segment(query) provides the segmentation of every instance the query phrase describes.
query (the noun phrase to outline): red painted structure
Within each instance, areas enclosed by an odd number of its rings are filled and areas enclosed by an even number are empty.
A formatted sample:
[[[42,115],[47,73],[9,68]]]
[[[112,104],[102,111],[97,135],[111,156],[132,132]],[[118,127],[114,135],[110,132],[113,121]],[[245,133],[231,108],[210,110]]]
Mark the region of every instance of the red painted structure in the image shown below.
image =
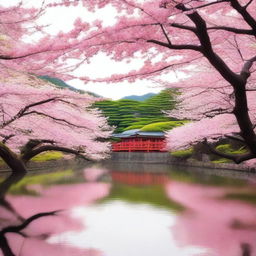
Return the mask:
[[[129,134],[125,133],[121,134],[116,134],[114,137],[121,139],[121,141],[112,143],[112,151],[117,152],[134,152],[138,151],[143,152],[165,152],[166,150],[166,141],[163,133],[137,132],[136,132]]]

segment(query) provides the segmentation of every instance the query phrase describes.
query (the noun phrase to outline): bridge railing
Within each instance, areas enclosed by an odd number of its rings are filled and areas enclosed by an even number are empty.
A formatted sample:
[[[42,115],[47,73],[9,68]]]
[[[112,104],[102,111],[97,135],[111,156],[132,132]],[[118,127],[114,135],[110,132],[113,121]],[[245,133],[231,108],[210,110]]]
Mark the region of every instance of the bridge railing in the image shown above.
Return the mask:
[[[112,145],[112,150],[115,151],[129,151],[127,152],[136,151],[143,151],[147,152],[152,151],[166,151],[166,143],[163,139],[163,141],[153,141],[147,140],[149,141],[125,141],[114,143]]]

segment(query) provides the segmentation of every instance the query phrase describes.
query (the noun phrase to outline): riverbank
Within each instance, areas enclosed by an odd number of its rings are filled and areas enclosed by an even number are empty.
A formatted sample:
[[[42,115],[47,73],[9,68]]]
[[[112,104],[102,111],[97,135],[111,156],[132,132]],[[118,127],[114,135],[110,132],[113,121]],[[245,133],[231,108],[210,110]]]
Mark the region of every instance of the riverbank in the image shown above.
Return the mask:
[[[256,173],[256,167],[250,167],[242,163],[241,164],[225,163],[214,163],[207,161],[197,161],[193,159],[183,159],[171,156],[171,154],[167,152],[113,152],[110,159],[108,161],[118,162],[131,163],[136,163],[159,164],[169,164],[181,166],[186,166],[203,168],[214,169],[230,170],[239,171],[244,171],[254,173]]]
[[[83,166],[89,163],[89,162],[83,159],[79,158],[62,158],[60,159],[52,160],[41,162],[29,162],[27,165],[28,172],[29,171],[38,171],[42,170],[49,171],[55,171],[56,169],[71,168]],[[0,165],[0,171],[1,173],[6,172],[11,172],[11,169],[6,165]]]
[[[136,164],[157,164],[181,166],[188,167],[222,170],[236,171],[245,172],[256,173],[256,168],[247,166],[244,164],[222,163],[214,163],[207,161],[197,161],[193,159],[179,159],[170,155],[170,153],[166,152],[149,152],[145,153],[141,152],[113,152],[110,158],[102,162],[118,163],[119,164],[123,163]],[[83,159],[75,158],[63,158],[61,159],[52,160],[41,162],[29,162],[26,168],[30,171],[39,171],[43,170],[48,171],[53,171],[57,169],[64,168],[74,168],[87,165],[91,163]],[[11,170],[5,165],[0,165],[0,172],[10,172]]]

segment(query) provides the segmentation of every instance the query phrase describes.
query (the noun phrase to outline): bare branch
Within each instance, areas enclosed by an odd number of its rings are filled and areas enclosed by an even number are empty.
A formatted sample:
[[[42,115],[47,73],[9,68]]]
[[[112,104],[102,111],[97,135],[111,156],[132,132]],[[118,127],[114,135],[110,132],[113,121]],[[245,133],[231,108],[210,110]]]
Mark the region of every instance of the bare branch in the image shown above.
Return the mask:
[[[169,37],[168,36],[162,24],[159,24],[163,33],[169,44],[169,45],[173,45],[172,44]]]
[[[188,30],[192,32],[196,32],[196,28],[191,26],[188,26],[176,23],[170,23],[172,24],[168,24],[173,27],[178,28],[185,30]]]
[[[256,22],[255,18],[251,16],[249,12],[242,6],[240,4],[238,0],[229,0],[231,4],[232,7],[242,16],[244,20],[252,29],[254,33],[255,36],[256,34]]]
[[[47,117],[55,121],[62,123],[78,128],[80,128],[92,131],[93,130],[85,126],[77,125],[68,121],[64,119],[55,117],[44,113],[43,112],[35,111],[29,111],[31,112],[27,112],[23,114],[23,116],[28,115],[36,114],[37,115]]]
[[[147,42],[153,43],[161,46],[166,47],[170,49],[177,50],[192,50],[196,51],[201,52],[201,47],[196,45],[188,45],[190,44],[182,45],[177,45],[171,44],[171,45],[157,40],[153,40],[153,39],[151,40],[147,40]]]
[[[52,144],[56,143],[52,140],[48,140],[42,139],[43,140],[36,139],[32,139],[30,140],[22,147],[21,152],[22,155],[32,151],[34,149],[40,145],[45,144]]]
[[[226,138],[237,141],[244,143],[245,143],[244,139],[240,136],[230,135],[226,134],[228,135],[225,135]]]
[[[251,35],[255,35],[254,31],[253,30],[245,29],[240,29],[231,27],[223,26],[215,26],[213,27],[208,27],[207,30],[222,30],[232,32],[236,34],[242,34]]]
[[[251,75],[250,70],[250,69],[252,66],[255,61],[256,63],[256,56],[254,56],[254,57],[245,62],[245,63],[240,74],[242,78],[246,81],[250,76]]]
[[[204,111],[203,115],[210,118],[213,117],[217,115],[224,114],[231,114],[231,112],[233,112],[228,109],[224,109],[220,107],[218,108],[213,109],[206,111]]]
[[[3,137],[2,143],[4,143],[4,144],[10,139],[16,135],[14,134],[9,134],[11,135],[2,136],[1,134],[1,137]]]
[[[248,7],[254,0],[250,0],[250,2],[249,0],[247,4],[242,7],[246,9],[248,8]]]
[[[58,99],[58,97],[54,97],[52,98],[48,98],[48,99],[33,103],[26,106],[22,109],[15,115],[10,119],[7,121],[3,122],[0,126],[2,128],[8,125],[16,120],[21,117],[25,115],[26,111],[33,107],[47,103],[54,101]]]
[[[236,85],[236,86],[240,86],[241,81],[239,75],[238,75],[230,69],[228,65],[224,62],[222,58],[213,51],[212,45],[207,29],[206,23],[204,19],[196,12],[192,12],[194,13],[188,13],[187,15],[190,19],[196,26],[196,34],[201,44],[201,46],[197,46],[205,57],[206,57],[213,67],[219,72],[221,76],[233,86]],[[179,4],[175,7],[183,11],[187,11],[187,9],[184,4]]]

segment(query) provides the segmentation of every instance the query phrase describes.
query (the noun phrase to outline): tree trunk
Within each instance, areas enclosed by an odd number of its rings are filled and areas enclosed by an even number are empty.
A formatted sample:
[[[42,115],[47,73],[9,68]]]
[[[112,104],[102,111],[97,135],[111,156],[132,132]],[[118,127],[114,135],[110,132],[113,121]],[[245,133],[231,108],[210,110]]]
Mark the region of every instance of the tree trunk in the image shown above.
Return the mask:
[[[248,106],[246,93],[245,88],[240,88],[234,87],[235,99],[235,106],[233,112],[236,118],[241,131],[241,135],[245,142],[248,147],[253,154],[256,155],[256,137],[254,132],[253,127],[248,111]]]
[[[13,152],[5,145],[2,143],[0,143],[0,156],[4,161],[10,168],[14,174],[21,173],[26,173],[27,171],[27,170],[22,160]]]

